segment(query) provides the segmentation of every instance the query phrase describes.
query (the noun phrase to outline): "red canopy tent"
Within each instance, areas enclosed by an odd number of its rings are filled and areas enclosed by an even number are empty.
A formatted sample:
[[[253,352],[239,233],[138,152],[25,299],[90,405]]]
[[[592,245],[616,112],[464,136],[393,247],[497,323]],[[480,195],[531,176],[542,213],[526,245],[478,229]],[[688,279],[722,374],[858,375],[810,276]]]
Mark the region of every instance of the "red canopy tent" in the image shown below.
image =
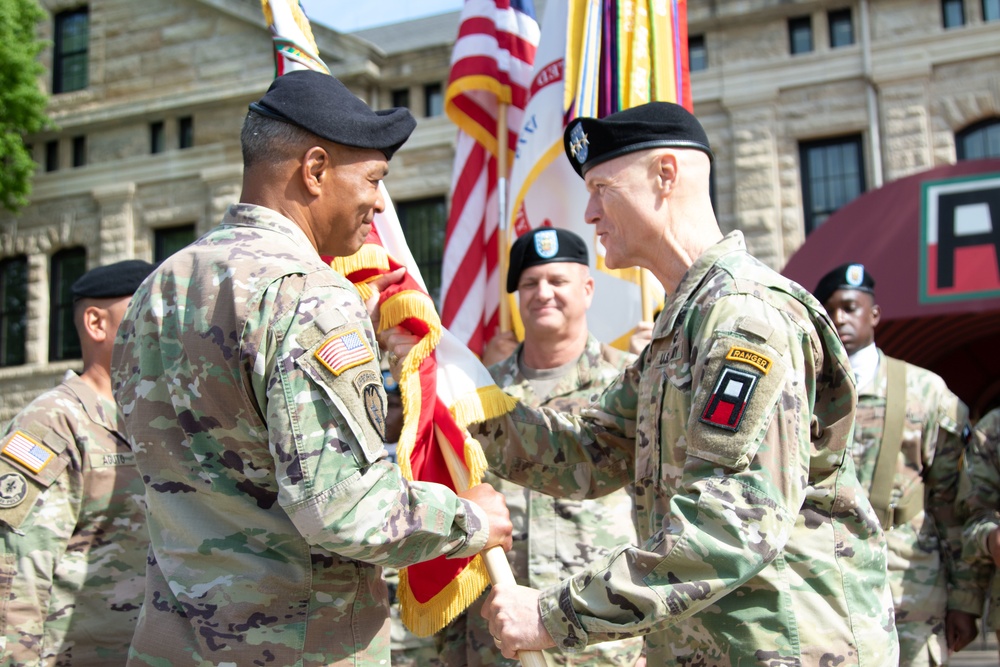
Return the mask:
[[[791,258],[782,273],[811,290],[828,270],[845,263],[863,263],[876,280],[875,295],[883,313],[876,335],[876,342],[886,353],[938,373],[969,406],[975,419],[1000,403],[1000,159],[959,162],[911,175],[864,194],[830,216]]]

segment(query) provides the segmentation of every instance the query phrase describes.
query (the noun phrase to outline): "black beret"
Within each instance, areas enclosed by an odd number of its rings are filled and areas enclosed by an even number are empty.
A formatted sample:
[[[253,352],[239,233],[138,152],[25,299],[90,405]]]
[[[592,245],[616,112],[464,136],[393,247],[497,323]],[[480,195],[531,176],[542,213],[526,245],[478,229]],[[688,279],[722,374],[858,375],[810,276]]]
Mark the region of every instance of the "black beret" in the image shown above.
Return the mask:
[[[821,304],[825,304],[835,291],[842,289],[863,291],[874,294],[875,280],[862,264],[854,263],[839,266],[822,277],[814,291],[814,295]]]
[[[521,273],[527,268],[537,265],[560,262],[578,263],[585,265],[589,264],[587,246],[583,239],[574,233],[564,229],[547,227],[542,227],[526,233],[517,238],[511,247],[506,286],[508,294],[516,291]]]
[[[111,298],[133,295],[143,280],[155,269],[154,265],[142,260],[132,259],[94,268],[77,279],[71,286],[71,291],[74,301],[86,298]]]
[[[697,119],[681,105],[665,102],[652,102],[610,114],[603,118],[579,117],[568,124],[564,132],[564,149],[573,167],[581,177],[593,166],[631,152],[662,147],[683,148],[701,150],[714,160],[705,131]]]
[[[406,108],[396,108],[374,111],[333,76],[312,70],[297,70],[277,77],[260,100],[250,104],[250,110],[268,117],[295,125],[319,137],[347,146],[381,150],[389,160],[411,134],[417,122]]]

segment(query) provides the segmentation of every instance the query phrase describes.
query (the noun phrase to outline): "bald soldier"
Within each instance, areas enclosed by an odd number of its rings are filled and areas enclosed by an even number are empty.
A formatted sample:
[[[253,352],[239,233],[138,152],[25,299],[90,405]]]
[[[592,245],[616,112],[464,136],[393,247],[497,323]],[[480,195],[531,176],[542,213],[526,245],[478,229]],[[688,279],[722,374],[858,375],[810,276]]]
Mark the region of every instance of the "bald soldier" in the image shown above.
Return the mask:
[[[71,285],[74,322],[81,344],[83,371],[78,375],[72,372],[55,388],[39,396],[14,417],[0,441],[0,545],[4,570],[0,579],[0,614],[3,644],[0,648],[0,664],[110,667],[124,666],[144,595],[143,583],[148,545],[142,482],[111,390],[110,367],[114,337],[131,295],[154,267],[146,261],[128,260],[91,269]]]
[[[978,633],[976,619],[981,615],[987,578],[980,571],[962,560],[962,521],[957,508],[960,471],[969,430],[967,408],[937,374],[888,356],[875,345],[875,330],[882,314],[875,297],[875,278],[863,264],[849,262],[830,271],[819,282],[813,293],[826,309],[847,352],[856,379],[859,397],[852,451],[858,475],[885,529],[889,553],[888,569],[900,646],[900,666],[927,667],[949,664],[949,655],[969,644]]]
[[[524,340],[509,356],[488,368],[499,387],[528,405],[549,407],[576,413],[598,399],[601,393],[635,357],[598,341],[587,330],[587,312],[593,299],[594,283],[588,268],[589,252],[583,239],[566,229],[540,228],[521,235],[511,246],[506,290],[518,293],[519,314],[524,327]],[[558,582],[565,576],[585,569],[595,558],[606,555],[618,545],[636,541],[632,497],[625,488],[600,498],[578,500],[558,499],[487,474],[485,479],[505,495],[515,529],[513,549],[507,554],[517,583],[541,589]],[[447,667],[478,667],[492,664],[516,667],[519,663],[500,656],[480,612],[485,594],[438,635],[441,661]],[[640,637],[590,646],[587,651],[572,656],[549,650],[543,654],[547,665],[610,666],[632,666],[640,656],[642,645]]]
[[[389,608],[382,566],[400,567],[442,555],[466,558],[493,544],[509,548],[511,527],[502,496],[485,484],[457,495],[442,485],[408,482],[385,456],[386,401],[373,325],[357,289],[323,261],[319,255],[346,256],[359,250],[384,202],[379,187],[392,157],[416,124],[405,108],[374,112],[331,75],[299,70],[277,78],[245,117],[242,135],[244,174],[241,202],[230,207],[220,225],[163,263],[137,293],[123,323],[114,361],[115,396],[122,408],[148,495],[151,546],[144,607],[131,648],[129,665],[377,666],[390,663]]]
[[[555,647],[570,655],[600,641],[644,635],[648,665],[749,666],[821,665],[885,667],[899,658],[887,581],[885,538],[854,472],[849,450],[856,396],[847,358],[829,318],[811,295],[748,255],[740,232],[721,235],[708,194],[712,154],[702,125],[682,107],[657,101],[601,118],[579,118],[570,122],[564,134],[565,153],[591,193],[585,216],[604,245],[608,268],[645,267],[655,275],[670,296],[643,353],[582,416],[520,405],[506,418],[484,422],[476,432],[496,473],[513,481],[561,497],[598,497],[635,482],[639,545],[623,544],[579,573],[541,591],[514,585],[494,586],[483,610],[505,657],[522,650]],[[399,355],[405,341],[386,339]]]

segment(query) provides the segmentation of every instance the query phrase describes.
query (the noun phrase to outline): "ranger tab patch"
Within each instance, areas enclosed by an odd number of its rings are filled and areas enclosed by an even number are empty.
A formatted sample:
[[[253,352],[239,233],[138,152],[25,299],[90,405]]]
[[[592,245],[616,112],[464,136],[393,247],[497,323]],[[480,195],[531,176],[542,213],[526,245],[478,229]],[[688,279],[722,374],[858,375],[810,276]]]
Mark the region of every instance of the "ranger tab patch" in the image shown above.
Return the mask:
[[[22,431],[15,431],[7,440],[0,453],[16,461],[36,474],[43,470],[55,456],[54,452]]]
[[[349,369],[374,359],[374,355],[366,343],[362,334],[358,329],[352,329],[330,337],[315,351],[315,357],[332,372],[337,376]]]
[[[728,352],[725,358],[731,361],[739,361],[750,365],[756,368],[765,374],[767,374],[773,364],[772,360],[766,356],[752,350],[742,347],[732,346]]]
[[[731,431],[738,431],[746,408],[749,403],[757,384],[758,376],[727,366],[723,366],[711,395],[700,417],[700,421],[706,424]]]

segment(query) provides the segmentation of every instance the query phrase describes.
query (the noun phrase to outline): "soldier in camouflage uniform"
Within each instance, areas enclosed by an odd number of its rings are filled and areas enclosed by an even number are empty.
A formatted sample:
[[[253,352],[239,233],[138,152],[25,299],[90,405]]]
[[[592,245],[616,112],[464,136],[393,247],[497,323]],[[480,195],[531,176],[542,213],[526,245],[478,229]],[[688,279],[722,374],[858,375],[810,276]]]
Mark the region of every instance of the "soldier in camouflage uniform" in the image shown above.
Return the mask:
[[[623,545],[582,572],[540,592],[519,586],[494,586],[484,607],[491,632],[507,658],[519,650],[555,647],[570,654],[599,641],[645,634],[648,665],[749,666],[825,665],[885,667],[899,659],[886,573],[886,539],[857,479],[849,452],[856,398],[846,354],[824,309],[809,293],[748,256],[739,231],[722,238],[709,197],[710,151],[704,129],[683,107],[658,101],[612,114],[603,119],[580,118],[570,122],[563,137],[567,155],[586,182],[591,197],[585,214],[603,243],[609,268],[648,267],[671,295],[643,354],[581,417],[520,405],[505,418],[487,421],[476,432],[496,473],[552,495],[580,498],[602,496],[634,480],[640,545]],[[410,343],[391,331],[385,338],[397,355]]]
[[[874,296],[875,280],[862,264],[846,264],[830,271],[820,280],[814,294],[827,310],[847,351],[856,380],[859,394],[852,452],[858,476],[883,523],[889,551],[888,572],[894,602],[901,665],[920,667],[948,664],[949,651],[959,651],[977,636],[976,620],[981,613],[985,583],[961,557],[962,542],[957,493],[964,447],[969,434],[967,407],[948,388],[937,374],[905,363],[905,383],[900,383],[900,398],[890,398],[889,358],[875,345],[874,335],[881,313]],[[896,458],[885,479],[885,503],[876,497],[876,472],[882,450],[888,447],[886,430],[891,418],[889,404],[897,400],[902,420],[901,440],[885,451]]]
[[[996,408],[981,418],[973,429],[969,444],[965,469],[970,488],[964,502],[968,515],[963,532],[964,544],[963,555],[967,561],[980,569],[984,577],[992,576],[987,619],[987,627],[995,632],[1000,643],[1000,576],[995,576],[1000,564],[1000,408]]]
[[[578,236],[563,229],[542,228],[520,236],[511,248],[507,282],[507,292],[518,291],[520,316],[525,328],[524,341],[510,356],[489,368],[497,385],[526,404],[575,413],[593,402],[635,356],[601,343],[588,333],[586,315],[593,294],[594,280],[589,276],[587,244]],[[632,497],[624,488],[601,498],[581,500],[557,499],[487,474],[484,479],[504,494],[515,527],[514,544],[507,556],[519,584],[541,589],[557,583],[565,576],[581,571],[596,558],[608,555],[617,545],[636,542]],[[480,612],[486,593],[438,635],[442,663],[447,667],[478,667],[484,665],[519,666],[517,661],[504,658],[497,649]],[[642,650],[642,640],[636,638],[599,644],[573,656],[550,650],[543,654],[548,665],[634,665]]]
[[[441,555],[467,557],[491,545],[510,546],[510,521],[501,495],[484,484],[457,495],[442,485],[407,482],[385,455],[385,397],[372,322],[357,289],[322,260],[320,255],[346,256],[359,250],[384,203],[379,187],[392,154],[406,139],[416,123],[405,109],[374,112],[331,75],[299,70],[277,78],[260,101],[252,103],[243,127],[244,185],[240,204],[232,205],[220,225],[164,262],[137,292],[122,324],[114,360],[114,388],[146,485],[151,545],[144,606],[130,651],[130,665],[314,667],[331,665],[372,666],[389,664],[389,608],[382,566],[403,566]]]
[[[71,286],[74,302],[74,320],[81,344],[84,369],[80,375],[70,372],[60,385],[36,398],[13,419],[0,439],[0,546],[3,556],[0,583],[0,617],[3,626],[0,665],[124,666],[143,598],[145,563],[149,544],[143,499],[143,485],[110,389],[110,362],[115,333],[132,293],[153,267],[141,260],[130,260],[90,270]]]

